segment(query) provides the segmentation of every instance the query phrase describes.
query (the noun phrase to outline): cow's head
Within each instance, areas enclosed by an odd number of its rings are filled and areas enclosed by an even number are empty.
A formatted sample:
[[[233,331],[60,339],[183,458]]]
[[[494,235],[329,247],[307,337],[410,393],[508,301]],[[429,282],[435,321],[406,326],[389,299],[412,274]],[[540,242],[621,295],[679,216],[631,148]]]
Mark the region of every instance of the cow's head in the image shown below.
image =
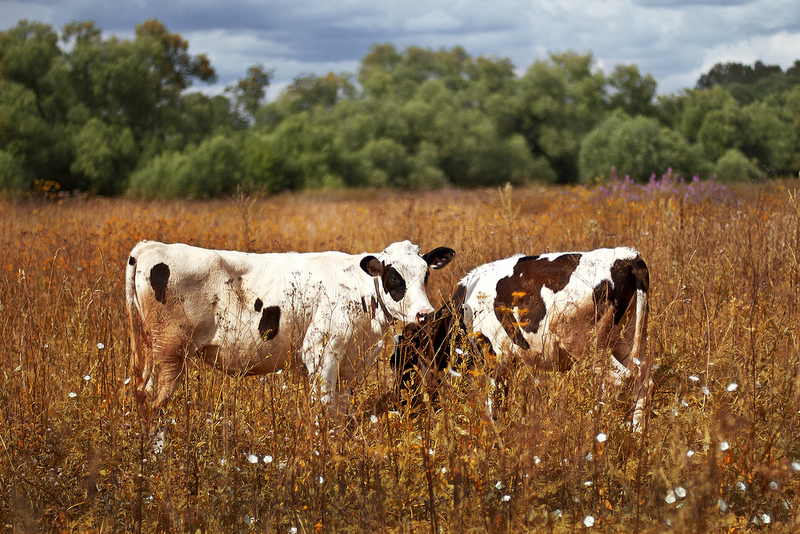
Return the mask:
[[[426,286],[429,269],[439,269],[447,265],[456,253],[453,249],[446,247],[439,247],[423,255],[419,255],[419,247],[407,241],[390,244],[379,256],[367,255],[360,261],[361,269],[377,280],[378,296],[380,305],[391,318],[410,323],[424,322],[427,317],[434,312],[426,293]]]

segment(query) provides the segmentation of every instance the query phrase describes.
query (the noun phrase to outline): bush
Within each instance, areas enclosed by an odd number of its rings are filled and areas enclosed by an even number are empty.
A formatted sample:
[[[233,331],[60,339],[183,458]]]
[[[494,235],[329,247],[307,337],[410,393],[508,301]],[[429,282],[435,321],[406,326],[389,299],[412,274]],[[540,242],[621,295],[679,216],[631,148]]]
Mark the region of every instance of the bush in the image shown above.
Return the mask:
[[[627,175],[639,182],[645,181],[651,176],[661,174],[671,167],[679,174],[688,176],[701,174],[708,171],[709,166],[698,150],[690,146],[682,136],[660,125],[657,120],[641,116],[632,118],[622,113],[615,113],[593,130],[583,141],[579,156],[580,180],[584,183],[590,183],[595,180],[609,178],[613,166],[619,176]]]
[[[4,191],[19,192],[30,188],[30,182],[25,175],[22,163],[12,154],[6,151],[0,150],[0,190]]]
[[[209,197],[221,194],[232,193],[244,180],[244,171],[243,154],[237,139],[218,135],[182,153],[171,152],[156,156],[148,165],[132,174],[127,193],[140,197],[153,198]]]
[[[716,164],[714,171],[720,181],[731,182],[738,182],[758,180],[764,176],[754,163],[749,160],[742,152],[737,149],[728,149],[719,159]]]

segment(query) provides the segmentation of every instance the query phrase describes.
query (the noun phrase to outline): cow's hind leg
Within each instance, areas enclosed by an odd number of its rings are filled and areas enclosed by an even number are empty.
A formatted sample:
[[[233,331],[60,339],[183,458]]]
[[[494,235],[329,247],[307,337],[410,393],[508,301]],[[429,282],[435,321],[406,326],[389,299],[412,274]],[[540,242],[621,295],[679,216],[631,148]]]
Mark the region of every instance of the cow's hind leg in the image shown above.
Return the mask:
[[[150,409],[143,412],[151,434],[155,431],[160,414],[166,403],[180,384],[183,373],[187,348],[185,343],[179,336],[159,336],[152,342],[152,370],[147,384],[145,384],[146,396],[152,398],[152,403]]]

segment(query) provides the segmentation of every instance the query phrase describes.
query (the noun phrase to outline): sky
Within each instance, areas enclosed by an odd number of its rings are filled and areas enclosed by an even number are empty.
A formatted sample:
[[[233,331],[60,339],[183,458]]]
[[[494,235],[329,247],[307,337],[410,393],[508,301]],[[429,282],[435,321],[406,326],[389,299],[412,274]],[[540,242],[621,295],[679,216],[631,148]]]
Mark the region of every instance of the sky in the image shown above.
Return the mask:
[[[617,64],[636,64],[642,74],[652,74],[657,81],[659,94],[671,94],[694,86],[698,78],[717,63],[732,62],[751,64],[758,60],[787,69],[800,57],[800,4],[795,0],[406,0],[129,0],[119,2],[104,0],[0,0],[0,31],[13,27],[22,19],[47,23],[60,32],[69,21],[93,20],[106,37],[133,38],[135,25],[152,18],[160,19],[171,33],[179,33],[188,41],[190,54],[207,54],[219,77],[213,86],[198,85],[193,88],[213,95],[245,76],[248,67],[259,64],[275,72],[266,96],[270,101],[299,75],[323,76],[329,72],[356,74],[361,60],[375,43],[391,43],[400,51],[411,45],[438,50],[462,46],[471,57],[509,58],[521,76],[536,60],[547,60],[550,53],[575,52],[593,54],[596,67],[609,75]]]

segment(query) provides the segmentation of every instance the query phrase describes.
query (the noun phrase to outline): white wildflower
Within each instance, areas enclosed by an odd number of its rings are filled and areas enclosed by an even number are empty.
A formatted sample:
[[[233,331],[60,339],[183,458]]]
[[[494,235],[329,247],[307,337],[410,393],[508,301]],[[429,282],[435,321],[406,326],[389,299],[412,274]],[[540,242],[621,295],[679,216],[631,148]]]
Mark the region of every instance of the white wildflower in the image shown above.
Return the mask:
[[[694,382],[695,382],[699,381],[699,377],[698,377],[695,375],[690,375],[688,379]]]
[[[464,351],[460,348],[456,347],[454,350],[457,354],[462,355],[464,354]]]
[[[795,461],[791,463],[791,467],[796,471],[800,471],[800,462],[796,461]]]
[[[539,457],[537,456],[533,456],[534,464],[538,465],[541,461]],[[797,470],[800,470],[800,464],[797,464],[798,466]],[[796,461],[795,463],[797,463]]]
[[[378,422],[378,417],[374,414],[370,416],[370,421],[374,424]]]
[[[586,527],[589,528],[593,526],[595,521],[594,517],[590,515],[585,517],[583,522]]]
[[[728,384],[727,388],[726,388],[728,392],[732,392],[736,390],[738,388],[738,384],[735,382],[731,382],[733,383]]]
[[[129,376],[128,378],[126,378],[123,382],[124,386],[125,385],[129,384],[131,380]]]
[[[778,490],[779,486],[778,482],[776,481],[771,481],[769,485],[770,489],[774,490]]]
[[[555,509],[553,513],[554,517],[558,518],[562,517],[562,513],[560,509]]]
[[[321,476],[318,477],[318,482],[319,484],[323,484],[324,482],[324,478]]]
[[[607,434],[600,432],[596,437],[597,441],[601,443],[605,442],[607,439]]]
[[[704,385],[701,389],[702,393],[707,396],[711,394],[710,393],[707,387],[705,386]]]
[[[686,495],[686,491],[684,487],[678,486],[675,490],[675,494],[680,498],[683,499]]]
[[[258,463],[259,459],[257,455],[253,454],[251,454],[248,456],[248,460],[251,464],[255,464]]]
[[[728,507],[727,504],[723,499],[719,499],[717,504],[718,508],[721,513],[725,513],[726,512]]]
[[[729,449],[729,444],[727,441],[723,441],[725,442],[720,443],[720,449],[721,451],[725,451]]]
[[[740,481],[738,483],[737,481],[736,487],[739,491],[743,492],[746,491],[746,486],[744,482]]]
[[[497,490],[501,490],[503,488],[503,484],[502,481],[498,481],[495,485],[495,486]]]
[[[74,398],[77,397],[77,393],[75,392],[70,392],[69,395],[70,398]]]
[[[771,518],[768,514],[764,513],[761,517],[763,524],[770,524],[771,520]]]
[[[687,457],[692,457],[695,453],[692,449],[686,451],[688,452],[686,453]]]
[[[272,463],[273,459],[274,458],[270,455],[265,455],[263,458],[263,462],[266,464]]]
[[[88,375],[84,375],[83,379],[86,381],[90,381],[91,380],[91,376],[87,374]]]
[[[100,341],[97,345],[98,350],[103,350],[105,347],[103,343],[101,342]]]
[[[668,504],[672,504],[676,502],[676,494],[674,490],[670,490],[667,495],[666,494],[665,500]]]
[[[507,494],[503,496],[502,499],[503,502],[507,502],[511,500],[511,496]]]

